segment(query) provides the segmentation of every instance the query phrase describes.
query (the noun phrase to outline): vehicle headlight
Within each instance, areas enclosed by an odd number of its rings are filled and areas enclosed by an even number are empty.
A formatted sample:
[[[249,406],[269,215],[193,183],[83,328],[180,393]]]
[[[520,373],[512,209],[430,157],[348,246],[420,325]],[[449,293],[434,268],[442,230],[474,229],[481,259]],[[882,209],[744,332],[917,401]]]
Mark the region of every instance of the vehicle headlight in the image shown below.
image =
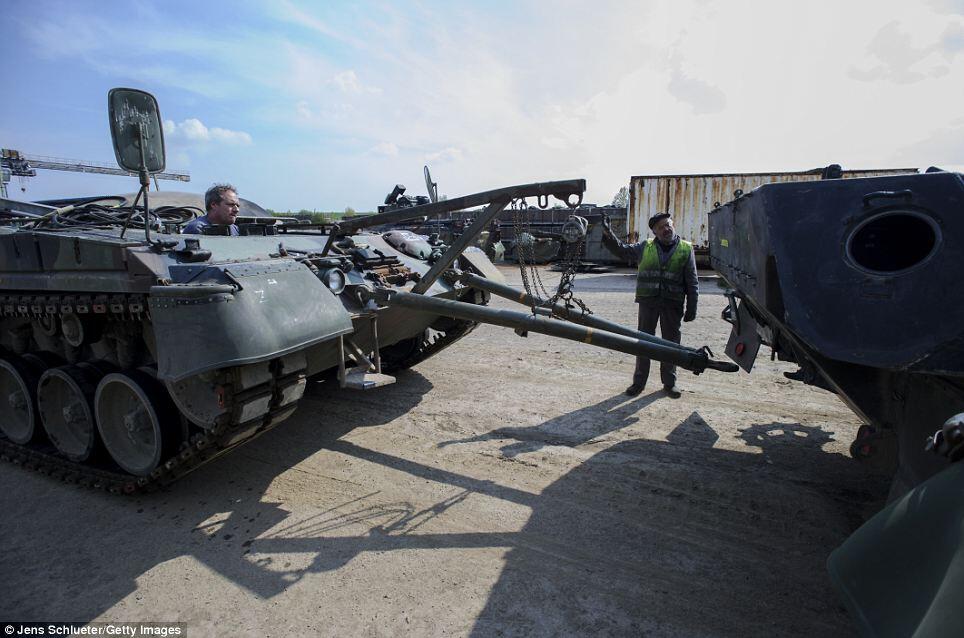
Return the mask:
[[[321,278],[324,284],[335,294],[339,294],[345,289],[346,283],[346,276],[344,272],[338,268],[330,268],[323,273]]]

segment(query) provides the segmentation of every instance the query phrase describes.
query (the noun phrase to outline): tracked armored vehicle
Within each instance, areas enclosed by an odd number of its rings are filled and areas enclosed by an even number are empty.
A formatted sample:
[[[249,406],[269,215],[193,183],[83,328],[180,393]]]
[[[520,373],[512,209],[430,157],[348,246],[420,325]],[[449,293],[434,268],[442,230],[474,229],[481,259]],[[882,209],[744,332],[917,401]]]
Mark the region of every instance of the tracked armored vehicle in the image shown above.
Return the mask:
[[[39,204],[6,200],[0,202],[0,457],[76,482],[131,493],[166,483],[281,422],[294,411],[310,377],[333,370],[345,390],[369,390],[395,381],[390,372],[414,365],[458,340],[481,322],[555,335],[632,354],[643,354],[699,372],[707,368],[736,370],[732,363],[713,361],[707,351],[687,348],[525,295],[502,283],[499,272],[472,242],[514,198],[580,200],[586,182],[577,180],[521,185],[440,201],[426,173],[431,197],[387,205],[380,214],[346,219],[339,225],[315,225],[261,218],[255,205],[247,206],[239,237],[227,234],[228,226],[212,226],[203,235],[181,235],[178,229],[201,210],[198,196],[149,193],[150,174],[164,169],[164,149],[158,109],[152,95],[118,88],[108,95],[117,163],[141,177],[138,195]],[[449,246],[409,233],[368,233],[364,229],[487,204],[459,240]],[[483,308],[491,293],[530,305],[528,313]]]
[[[948,465],[947,459],[925,450],[925,441],[950,417],[964,410],[964,302],[960,295],[960,267],[964,262],[964,181],[959,173],[931,172],[919,174],[764,185],[709,213],[712,264],[732,288],[727,316],[733,327],[726,354],[749,371],[761,343],[771,346],[777,358],[798,363],[801,369],[790,377],[832,391],[866,421],[850,451],[856,458],[897,464],[893,493],[897,497]]]
[[[724,317],[733,325],[726,353],[748,372],[762,343],[771,346],[775,358],[798,363],[799,370],[786,376],[834,392],[865,421],[850,449],[852,457],[895,471],[888,506],[869,520],[829,556],[828,567],[833,582],[862,636],[958,636],[964,631],[960,602],[964,589],[964,506],[960,499],[964,469],[964,303],[961,293],[960,267],[964,262],[964,179],[961,174],[929,169],[928,173],[857,179],[834,179],[830,166],[821,182],[764,185],[710,212],[711,263],[732,288]]]

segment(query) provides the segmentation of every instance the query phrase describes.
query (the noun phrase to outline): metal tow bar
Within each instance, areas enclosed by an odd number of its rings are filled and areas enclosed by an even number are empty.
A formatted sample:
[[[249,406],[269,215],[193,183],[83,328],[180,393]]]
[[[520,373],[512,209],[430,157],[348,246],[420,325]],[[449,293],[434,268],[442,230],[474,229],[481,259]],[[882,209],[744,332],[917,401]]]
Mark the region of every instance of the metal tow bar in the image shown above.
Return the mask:
[[[456,279],[465,285],[485,291],[526,306],[537,314],[549,317],[555,316],[564,320],[632,338],[658,344],[672,348],[684,348],[695,353],[702,351],[689,348],[668,340],[588,314],[577,309],[558,304],[548,305],[543,299],[512,287],[468,272],[462,272]]]
[[[711,360],[708,348],[694,349],[663,340],[635,338],[588,326],[578,325],[568,321],[551,319],[526,313],[485,307],[474,304],[388,289],[377,289],[374,296],[378,303],[388,306],[397,306],[459,319],[502,326],[576,341],[632,355],[668,362],[698,374],[707,368],[727,372],[735,372],[739,369],[736,364],[726,361]]]

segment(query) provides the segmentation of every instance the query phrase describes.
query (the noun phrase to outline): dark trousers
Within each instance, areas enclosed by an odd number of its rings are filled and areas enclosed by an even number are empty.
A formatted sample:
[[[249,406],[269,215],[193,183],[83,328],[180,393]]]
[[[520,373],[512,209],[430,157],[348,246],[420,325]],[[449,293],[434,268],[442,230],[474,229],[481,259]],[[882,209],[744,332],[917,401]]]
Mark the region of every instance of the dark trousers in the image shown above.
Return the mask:
[[[654,335],[658,321],[661,331],[661,338],[680,344],[681,334],[680,328],[684,310],[683,301],[656,298],[644,299],[638,301],[638,330]],[[641,356],[637,358],[633,381],[635,385],[645,386],[650,373],[650,358]],[[660,375],[663,386],[672,387],[676,382],[676,365],[660,362]]]

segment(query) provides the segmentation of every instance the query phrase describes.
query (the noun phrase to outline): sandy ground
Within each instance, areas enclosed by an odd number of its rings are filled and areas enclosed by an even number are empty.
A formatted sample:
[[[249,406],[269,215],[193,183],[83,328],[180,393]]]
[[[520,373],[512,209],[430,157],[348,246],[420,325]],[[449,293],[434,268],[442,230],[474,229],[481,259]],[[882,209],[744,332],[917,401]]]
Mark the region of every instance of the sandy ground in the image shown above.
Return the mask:
[[[852,636],[852,624],[832,590],[824,565],[827,554],[883,502],[887,484],[846,455],[859,420],[833,395],[782,378],[794,366],[771,362],[763,349],[753,374],[681,373],[682,399],[672,400],[660,391],[655,365],[648,390],[632,400],[621,393],[631,379],[632,357],[537,335],[521,338],[508,329],[484,326],[440,355],[399,376],[394,386],[363,393],[340,391],[330,383],[313,383],[297,414],[283,425],[158,494],[129,498],[88,491],[1,463],[0,618],[24,621],[185,621],[191,636],[601,635],[656,636]],[[580,294],[599,316],[629,324],[635,321],[632,272],[580,276]],[[718,318],[725,301],[715,284],[704,282],[699,319],[684,326],[684,342],[723,351],[729,327]],[[519,282],[517,270],[503,268],[511,281]]]

